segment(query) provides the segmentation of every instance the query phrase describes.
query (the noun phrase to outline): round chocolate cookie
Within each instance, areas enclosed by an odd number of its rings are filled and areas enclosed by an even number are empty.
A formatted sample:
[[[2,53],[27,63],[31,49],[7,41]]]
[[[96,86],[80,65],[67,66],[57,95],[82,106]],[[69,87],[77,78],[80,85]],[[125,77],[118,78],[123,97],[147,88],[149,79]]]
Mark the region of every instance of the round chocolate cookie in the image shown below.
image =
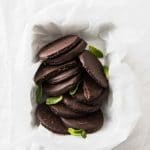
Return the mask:
[[[54,58],[59,56],[59,55],[68,51],[73,47],[79,42],[80,42],[81,38],[76,35],[68,35],[64,37],[62,37],[48,44],[40,50],[39,54],[38,55],[39,59],[42,60],[46,60],[48,58]]]
[[[44,83],[43,85],[43,89],[46,95],[49,96],[59,96],[67,92],[76,85],[79,81],[81,76],[80,75],[79,73],[78,75],[76,75],[69,79],[62,82],[56,84],[52,84]]]
[[[84,95],[83,89],[80,89],[77,91],[78,92],[71,96],[77,101],[80,102],[85,102],[86,100],[84,99],[86,99]]]
[[[100,95],[101,95],[103,88],[96,83],[95,80],[94,80],[86,73],[84,73],[83,78],[83,84],[82,88],[78,90],[76,94],[72,96],[78,101],[88,103],[92,101],[98,97]]]
[[[92,106],[94,105],[89,105],[82,103],[76,101],[78,100],[76,100],[70,96],[65,96],[63,102],[66,106],[76,112],[83,113],[91,113],[96,111],[100,108],[100,104],[98,105]]]
[[[51,58],[46,60],[49,65],[57,65],[62,64],[71,60],[79,55],[86,47],[87,43],[83,40],[81,40],[81,42],[76,45],[71,49],[65,53],[62,54],[55,58],[51,59]]]
[[[79,129],[83,129],[88,133],[94,132],[98,130],[102,127],[104,119],[103,118],[103,114],[100,110],[90,115],[84,117],[78,118],[73,118],[75,119],[69,118],[62,118],[61,116],[61,118],[65,125],[69,128],[71,127],[72,128]]]
[[[82,54],[80,54],[79,58],[81,63],[83,67],[92,78],[101,86],[105,88],[108,87],[108,81],[105,76],[102,64],[100,62],[96,57],[89,52],[90,51],[85,50]]]
[[[103,103],[104,102],[108,99],[109,91],[109,90],[107,87],[106,89],[102,89],[102,90],[101,94],[97,96],[97,97],[90,101],[85,100],[84,93],[83,95],[83,90],[82,89],[78,91],[75,95],[73,95],[74,100],[76,100],[78,102],[89,105],[100,105],[100,107]]]
[[[109,90],[107,89],[103,89],[102,93],[95,99],[94,100],[87,103],[88,102],[83,101],[84,104],[91,105],[100,105],[100,106],[107,101],[109,93]]]
[[[48,83],[52,84],[56,84],[70,78],[80,73],[80,71],[79,67],[74,67],[74,68],[67,70],[55,76],[50,78],[49,80],[48,78]]]
[[[83,116],[85,114],[75,112],[70,109],[67,107],[65,107],[67,106],[62,103],[57,103],[59,104],[51,105],[49,106],[52,112],[53,112],[57,115],[65,118],[75,118]]]
[[[64,71],[68,70],[77,65],[77,63],[74,59],[73,61],[68,62],[64,64],[56,66],[50,66],[45,64],[45,62],[42,63],[39,68],[35,74],[34,79],[35,83],[39,84],[40,83],[48,78],[53,77],[59,74],[60,73],[64,72]]]
[[[44,127],[53,132],[61,134],[68,134],[67,129],[67,128],[63,123],[59,117],[52,113],[49,107],[45,104],[39,104],[36,110],[36,115],[37,119]]]
[[[92,79],[88,74],[84,74],[83,85],[83,95],[84,93],[85,100],[90,101],[91,101],[99,96],[102,92],[102,87],[98,85],[95,81],[95,80]]]

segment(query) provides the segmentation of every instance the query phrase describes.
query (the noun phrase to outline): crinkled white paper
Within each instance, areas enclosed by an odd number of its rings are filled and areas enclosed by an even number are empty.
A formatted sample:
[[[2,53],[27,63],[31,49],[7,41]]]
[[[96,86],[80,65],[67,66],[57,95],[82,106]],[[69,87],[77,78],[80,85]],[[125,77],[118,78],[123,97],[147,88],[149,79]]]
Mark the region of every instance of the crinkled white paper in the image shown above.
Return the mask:
[[[137,84],[136,77],[133,73],[131,68],[124,61],[127,52],[128,40],[130,39],[124,38],[124,32],[117,28],[117,25],[104,14],[109,10],[105,9],[105,5],[98,5],[89,0],[89,3],[75,2],[70,1],[69,3],[63,2],[48,6],[34,17],[33,16],[26,27],[22,41],[20,45],[20,51],[16,55],[15,67],[13,71],[13,84],[12,90],[13,96],[12,111],[11,137],[11,148],[15,150],[75,150],[79,149],[86,150],[109,150],[119,144],[127,138],[135,126],[135,125],[140,114],[138,106],[138,92],[136,89]],[[35,106],[33,99],[33,76],[40,63],[36,63],[35,56],[41,47],[51,41],[65,34],[77,34],[86,40],[88,43],[104,50],[106,55],[106,59],[105,63],[109,65],[110,80],[109,78],[111,91],[108,104],[103,109],[105,117],[105,121],[101,130],[93,134],[88,134],[86,139],[70,136],[61,136],[50,132],[41,126],[39,127],[35,126],[32,113],[34,112]]]

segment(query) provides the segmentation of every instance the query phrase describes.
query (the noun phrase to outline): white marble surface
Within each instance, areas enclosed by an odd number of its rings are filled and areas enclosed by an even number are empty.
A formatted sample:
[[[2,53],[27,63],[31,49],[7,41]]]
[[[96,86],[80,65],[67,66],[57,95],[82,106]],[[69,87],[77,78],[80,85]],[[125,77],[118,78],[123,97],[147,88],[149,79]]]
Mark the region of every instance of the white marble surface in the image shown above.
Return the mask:
[[[141,92],[141,98],[140,103],[142,111],[142,116],[137,125],[135,129],[128,139],[123,143],[113,149],[116,150],[150,150],[150,143],[149,145],[150,138],[150,120],[149,116],[150,110],[149,108],[150,104],[150,77],[149,79],[150,73],[150,58],[149,60],[150,52],[150,20],[149,22],[150,5],[148,0],[119,0],[113,1],[105,0],[105,4],[110,6],[111,11],[112,15],[119,26],[119,27],[123,28],[127,26],[131,28],[131,32],[126,36],[135,37],[136,33],[138,38],[139,36],[141,40],[137,39],[138,43],[135,44],[134,41],[131,45],[132,49],[128,55],[125,59],[126,61],[132,68],[137,75],[139,79],[141,86],[140,90]],[[18,0],[0,0],[0,46],[1,44],[0,52],[0,56],[7,58],[1,61],[0,62],[3,65],[11,65],[11,60],[16,59],[11,55],[7,55],[4,50],[6,50],[12,53],[17,53],[18,48],[16,44],[20,42],[26,24],[29,20],[31,16],[35,15],[38,11],[42,9],[54,1],[55,0],[26,0],[22,1]],[[12,79],[8,69],[1,70],[1,74],[5,73],[8,75],[0,79],[0,81],[6,81],[6,83],[1,85],[0,94],[3,94],[3,87],[11,83],[8,82]],[[5,100],[0,100],[3,104],[3,108],[7,108],[8,109],[1,109],[2,115],[6,111],[11,111],[6,106],[11,103],[11,98],[8,93]],[[3,142],[2,135],[0,135],[0,143],[7,144],[7,138],[9,141],[9,134],[10,132],[9,129],[5,131],[6,138]],[[7,112],[7,115],[3,117],[5,123],[5,119],[9,120],[9,113]],[[8,126],[9,122],[8,121],[5,125],[6,128]],[[118,5],[118,9],[114,9],[116,5]],[[132,32],[133,28],[136,32]],[[4,128],[1,125],[0,128]]]

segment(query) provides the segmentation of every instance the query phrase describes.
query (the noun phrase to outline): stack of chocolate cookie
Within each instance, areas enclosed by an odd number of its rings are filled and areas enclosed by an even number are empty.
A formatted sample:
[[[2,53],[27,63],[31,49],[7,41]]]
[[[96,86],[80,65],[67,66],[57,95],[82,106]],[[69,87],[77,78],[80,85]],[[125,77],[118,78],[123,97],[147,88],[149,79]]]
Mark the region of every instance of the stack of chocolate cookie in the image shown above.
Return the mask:
[[[103,115],[100,109],[104,101],[106,101],[108,97],[108,81],[104,73],[103,67],[99,60],[92,54],[89,51],[85,50],[87,43],[77,35],[68,35],[52,42],[41,49],[38,55],[39,60],[43,60],[40,66],[35,74],[34,81],[38,86],[42,87],[43,95],[46,95],[47,99],[50,98],[55,98],[62,97],[57,103],[50,104],[46,103],[46,100],[37,106],[36,112],[36,116],[38,120],[43,126],[52,131],[56,133],[63,134],[68,134],[68,128],[81,129],[85,130],[88,133],[94,132],[101,128],[103,121]]]

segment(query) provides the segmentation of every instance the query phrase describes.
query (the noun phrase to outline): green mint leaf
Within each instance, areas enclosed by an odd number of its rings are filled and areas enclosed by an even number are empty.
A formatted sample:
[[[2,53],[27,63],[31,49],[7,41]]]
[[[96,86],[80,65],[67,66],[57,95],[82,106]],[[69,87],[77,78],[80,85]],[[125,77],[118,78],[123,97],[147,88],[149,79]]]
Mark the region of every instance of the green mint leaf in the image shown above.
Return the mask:
[[[89,51],[98,58],[102,58],[104,56],[103,52],[99,49],[96,48],[96,47],[89,45]]]
[[[76,136],[80,136],[84,138],[88,137],[87,136],[86,131],[82,129],[80,129],[68,128],[68,131],[70,135]]]
[[[75,95],[78,90],[79,89],[82,82],[81,81],[77,83],[77,85],[70,90],[69,89],[69,93],[71,96]]]
[[[42,99],[42,87],[40,86],[38,86],[36,90],[36,100],[37,104],[40,104]]]
[[[63,96],[57,96],[55,97],[51,97],[46,99],[46,104],[49,105],[53,105],[58,103],[63,100]]]
[[[85,138],[87,137],[86,131],[85,133],[85,130],[82,130],[81,135],[84,139]]]
[[[104,67],[103,65],[105,75],[107,78],[108,80],[109,76],[109,68],[106,64]]]

